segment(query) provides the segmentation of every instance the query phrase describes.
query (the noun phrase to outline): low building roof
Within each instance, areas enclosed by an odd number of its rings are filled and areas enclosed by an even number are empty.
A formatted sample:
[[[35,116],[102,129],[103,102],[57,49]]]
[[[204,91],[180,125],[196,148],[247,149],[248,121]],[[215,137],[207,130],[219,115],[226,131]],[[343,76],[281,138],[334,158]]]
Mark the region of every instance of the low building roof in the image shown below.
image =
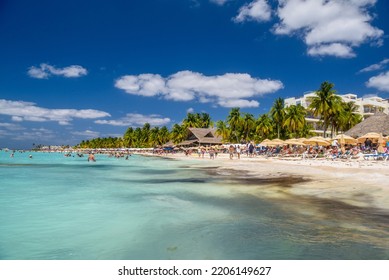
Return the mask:
[[[344,133],[347,135],[349,135],[355,138],[357,138],[370,132],[382,133],[384,136],[389,135],[389,115],[386,114],[381,112],[379,112],[374,115],[367,118],[366,119],[349,130]]]

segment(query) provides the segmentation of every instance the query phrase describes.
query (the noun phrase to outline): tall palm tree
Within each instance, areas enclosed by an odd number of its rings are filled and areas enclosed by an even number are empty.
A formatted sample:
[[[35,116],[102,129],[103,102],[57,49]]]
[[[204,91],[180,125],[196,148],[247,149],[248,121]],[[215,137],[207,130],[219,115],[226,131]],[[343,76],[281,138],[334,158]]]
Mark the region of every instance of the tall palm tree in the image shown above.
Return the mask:
[[[283,126],[284,119],[285,115],[284,104],[284,99],[282,98],[277,98],[274,102],[272,107],[270,111],[270,114],[276,126],[277,132],[277,138],[280,138],[281,130],[281,129]]]
[[[208,128],[213,126],[213,121],[211,119],[210,115],[207,113],[203,113],[205,112],[201,113],[200,118],[201,128]]]
[[[229,127],[228,127],[226,122],[221,120],[220,120],[216,122],[216,133],[217,135],[222,137],[222,141],[224,142],[228,142],[231,134],[230,131]]]
[[[133,137],[133,133],[134,131],[132,127],[128,127],[128,129],[126,131],[123,136],[124,140],[124,145],[127,147],[133,147],[134,138]]]
[[[159,145],[162,145],[168,142],[170,138],[170,134],[168,128],[166,126],[162,126],[164,127],[160,128],[159,133]]]
[[[253,115],[249,113],[245,113],[243,118],[242,121],[242,132],[243,138],[246,142],[250,140],[251,140],[250,137],[253,132],[255,125],[255,119]]]
[[[156,147],[154,146],[160,145],[159,140],[159,127],[154,127],[150,130],[149,135],[149,142],[151,147]]]
[[[231,137],[234,137],[234,141],[235,139],[238,144],[240,142],[240,138],[238,133],[238,129],[239,129],[241,125],[241,121],[240,108],[232,108],[227,118],[227,121],[229,126],[231,130]]]
[[[255,129],[256,133],[259,137],[258,141],[259,140],[262,140],[270,137],[270,136],[273,132],[273,124],[271,118],[266,114],[260,115],[256,122],[256,127]]]
[[[201,127],[200,120],[200,114],[191,113],[187,113],[187,114],[186,118],[182,121],[182,126],[186,128],[196,128]]]
[[[328,128],[331,123],[331,119],[336,115],[339,110],[339,105],[341,100],[340,96],[336,95],[336,91],[333,89],[334,85],[326,81],[322,83],[319,89],[315,92],[315,96],[311,98],[311,103],[309,106],[309,108],[313,113],[315,117],[319,117],[323,122],[324,130],[323,128],[324,137]]]
[[[306,117],[306,110],[302,105],[298,104],[299,105],[292,105],[286,108],[285,111],[286,112],[284,121],[284,125],[287,130],[294,136],[292,137],[297,137],[298,135],[298,131],[302,130],[303,129],[306,122],[305,115]]]
[[[136,147],[144,147],[144,142],[142,140],[142,131],[140,127],[139,127],[135,128],[135,129],[133,133],[133,146]]]
[[[149,140],[151,125],[149,123],[145,123],[142,128],[141,131],[141,138],[142,146],[145,147],[149,147]]]

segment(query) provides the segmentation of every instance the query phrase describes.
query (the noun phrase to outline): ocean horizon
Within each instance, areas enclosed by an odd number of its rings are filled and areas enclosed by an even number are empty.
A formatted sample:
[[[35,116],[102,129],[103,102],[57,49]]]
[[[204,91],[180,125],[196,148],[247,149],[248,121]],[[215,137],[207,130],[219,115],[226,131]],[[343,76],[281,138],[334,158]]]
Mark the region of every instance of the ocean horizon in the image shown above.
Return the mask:
[[[96,154],[96,162],[88,162],[86,157],[71,156],[66,158],[63,153],[17,152],[11,158],[11,152],[0,151],[0,260],[152,260],[191,259],[195,260],[266,259],[273,260],[338,259],[389,259],[389,242],[388,215],[374,209],[352,206],[337,201],[295,195],[282,191],[302,181],[300,177],[258,179],[243,172],[214,168],[194,166],[193,159],[180,160],[132,155],[128,159]]]

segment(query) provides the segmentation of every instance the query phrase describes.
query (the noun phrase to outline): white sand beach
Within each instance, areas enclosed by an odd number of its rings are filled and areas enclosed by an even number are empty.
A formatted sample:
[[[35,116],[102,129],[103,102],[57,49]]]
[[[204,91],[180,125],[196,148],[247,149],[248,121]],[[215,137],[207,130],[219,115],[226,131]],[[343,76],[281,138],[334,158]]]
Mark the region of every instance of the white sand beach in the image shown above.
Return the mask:
[[[212,160],[206,157],[201,159],[196,155],[186,156],[182,154],[171,154],[166,157],[182,160],[191,160],[191,166],[201,168],[208,168],[217,169],[220,174],[225,174],[225,176],[240,176],[236,174],[242,173],[242,176],[261,179],[268,178],[282,178],[284,177],[303,178],[302,182],[292,182],[289,188],[284,188],[279,192],[270,191],[267,195],[282,195],[282,193],[304,196],[309,196],[337,201],[347,204],[351,206],[373,208],[385,214],[389,213],[389,162],[381,161],[368,161],[364,160],[354,161],[333,161],[324,159],[308,160],[297,159],[289,160],[274,158],[256,157],[252,158],[242,155],[240,159],[235,158],[230,160],[227,154],[220,154],[216,159]],[[246,191],[255,192],[255,188],[242,186],[242,190]],[[235,171],[230,174],[228,170]]]

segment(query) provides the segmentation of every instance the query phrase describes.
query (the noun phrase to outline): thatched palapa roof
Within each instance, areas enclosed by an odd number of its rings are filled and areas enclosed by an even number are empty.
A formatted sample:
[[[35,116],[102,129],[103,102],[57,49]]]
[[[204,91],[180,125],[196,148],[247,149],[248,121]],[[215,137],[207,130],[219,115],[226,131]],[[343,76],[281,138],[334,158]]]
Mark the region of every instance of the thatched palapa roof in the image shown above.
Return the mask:
[[[222,139],[221,137],[216,135],[216,129],[212,128],[188,128],[188,135],[186,140],[178,144],[180,146],[190,146],[198,144],[201,145],[215,145],[220,144],[222,143]]]
[[[349,130],[344,133],[347,135],[349,135],[355,138],[357,138],[370,132],[381,133],[385,136],[389,134],[389,116],[384,113],[380,112],[379,112],[374,115],[367,118],[366,119]]]

